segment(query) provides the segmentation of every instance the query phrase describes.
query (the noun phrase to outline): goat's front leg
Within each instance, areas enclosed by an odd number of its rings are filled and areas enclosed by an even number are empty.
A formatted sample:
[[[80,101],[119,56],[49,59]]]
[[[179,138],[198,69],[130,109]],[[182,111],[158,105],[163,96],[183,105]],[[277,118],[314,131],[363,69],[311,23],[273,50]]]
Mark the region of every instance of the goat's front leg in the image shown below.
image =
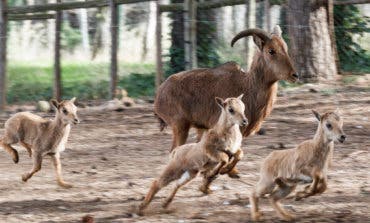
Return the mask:
[[[243,157],[244,155],[244,154],[240,147],[237,152],[231,157],[233,157],[231,162],[228,163],[227,166],[226,166],[220,170],[220,174],[225,174],[230,172]]]
[[[28,173],[23,174],[22,176],[22,180],[25,182],[30,178],[37,172],[41,169],[42,163],[42,156],[41,152],[34,152],[32,156],[33,160],[33,166],[32,170]]]
[[[228,162],[229,157],[225,152],[224,154],[223,152],[219,154],[219,160],[221,160],[213,169],[209,169],[203,173],[203,182],[199,189],[205,194],[209,194],[213,192],[209,188],[212,182],[215,180],[221,169],[225,167]]]
[[[64,188],[70,188],[74,186],[72,185],[67,183],[63,180],[62,173],[62,168],[60,158],[60,154],[58,151],[57,153],[51,154],[52,159],[56,175],[56,177],[58,185]]]
[[[313,183],[305,187],[305,189],[296,193],[295,198],[296,201],[303,199],[301,198],[306,198],[310,196],[313,196],[326,190],[326,176],[323,175],[321,171],[317,171],[313,176]]]

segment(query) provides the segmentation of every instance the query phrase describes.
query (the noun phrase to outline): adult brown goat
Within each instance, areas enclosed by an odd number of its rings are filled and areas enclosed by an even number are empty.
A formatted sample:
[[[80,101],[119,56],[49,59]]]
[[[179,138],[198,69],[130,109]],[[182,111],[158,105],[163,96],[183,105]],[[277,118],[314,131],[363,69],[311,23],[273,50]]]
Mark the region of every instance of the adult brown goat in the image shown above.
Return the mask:
[[[281,30],[279,26],[275,26],[271,35],[260,29],[248,29],[237,34],[231,41],[231,47],[238,40],[244,37],[253,36],[254,43],[258,46],[259,51],[255,53],[251,66],[248,72],[244,72],[238,64],[234,62],[229,62],[214,68],[202,68],[178,73],[170,76],[159,88],[156,95],[154,106],[154,111],[161,123],[161,131],[167,125],[171,125],[173,132],[173,141],[171,151],[176,147],[182,145],[186,142],[190,128],[195,127],[198,131],[198,139],[199,141],[204,130],[208,129],[216,123],[220,113],[218,108],[213,99],[216,97],[226,98],[231,97],[236,97],[241,94],[245,94],[242,100],[246,104],[245,114],[249,121],[249,125],[241,129],[244,137],[249,136],[253,131],[258,131],[264,119],[270,114],[277,92],[277,82],[280,80],[286,80],[294,82],[298,79],[298,75],[287,52],[287,45],[281,37]]]

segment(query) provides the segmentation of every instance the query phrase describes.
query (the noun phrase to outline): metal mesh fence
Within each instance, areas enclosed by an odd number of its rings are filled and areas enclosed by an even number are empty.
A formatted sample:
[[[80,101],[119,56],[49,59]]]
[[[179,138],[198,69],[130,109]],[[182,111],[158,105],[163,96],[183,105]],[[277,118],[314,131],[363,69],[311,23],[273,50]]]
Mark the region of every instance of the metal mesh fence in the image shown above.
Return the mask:
[[[74,96],[84,99],[108,98],[109,72],[110,25],[108,8],[92,8],[90,9],[79,9],[63,11],[62,34],[62,75],[63,97],[67,98]],[[7,99],[9,103],[47,99],[52,98],[53,62],[53,50],[55,26],[54,19],[46,20],[13,21],[9,23],[8,34],[8,80]],[[156,2],[146,2],[119,6],[119,48],[118,52],[119,64],[119,87],[127,89],[129,94],[134,97],[149,96],[154,95],[155,57],[155,24]],[[197,21],[197,51],[198,67],[211,67],[230,61],[237,61],[246,71],[248,67],[246,57],[247,45],[244,40],[237,43],[234,48],[230,48],[230,41],[236,33],[247,28],[247,5],[236,5],[207,10],[198,10]],[[183,11],[162,13],[162,29],[163,59],[167,76],[185,69],[184,58],[184,22]],[[289,25],[286,21],[287,10],[294,10],[277,5],[272,5],[269,9],[270,21],[267,25],[263,2],[257,2],[255,9],[255,26],[266,30],[278,24],[282,28],[284,37],[290,46],[288,31]],[[356,53],[369,56],[369,23],[357,26],[337,25],[335,27],[337,33],[354,33],[351,40],[357,44],[352,50]],[[367,5],[360,7],[357,17],[361,19],[367,19]],[[310,29],[310,26],[299,25],[290,28],[299,30]],[[326,42],[318,42],[317,47],[323,47]],[[356,30],[368,30],[361,34]],[[348,65],[347,70],[356,69]],[[366,73],[366,61],[363,66]],[[161,3],[170,3],[168,0]],[[346,53],[339,50],[340,54]]]

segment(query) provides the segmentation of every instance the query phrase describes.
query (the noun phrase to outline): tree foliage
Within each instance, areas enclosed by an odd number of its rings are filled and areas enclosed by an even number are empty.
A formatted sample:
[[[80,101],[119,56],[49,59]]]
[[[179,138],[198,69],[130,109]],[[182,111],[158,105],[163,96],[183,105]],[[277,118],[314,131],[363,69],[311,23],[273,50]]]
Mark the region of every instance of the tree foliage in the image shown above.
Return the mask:
[[[356,6],[352,5],[334,5],[334,16],[335,32],[338,54],[340,62],[341,69],[348,71],[361,71],[370,72],[370,54],[364,49],[360,46],[357,40],[359,34],[361,37],[365,32],[370,32],[370,18],[365,16],[361,15],[359,10]]]
[[[212,67],[218,65],[220,61],[220,58],[217,52],[218,43],[217,42],[217,30],[216,17],[215,19],[216,13],[212,10],[198,10],[197,15],[197,53],[198,67]],[[171,46],[169,50],[169,60],[167,64],[166,75],[168,76],[175,73],[185,70],[185,62],[184,39],[184,18],[182,13],[175,12],[170,14],[171,21]],[[183,2],[182,0],[172,0],[171,3],[176,3]]]

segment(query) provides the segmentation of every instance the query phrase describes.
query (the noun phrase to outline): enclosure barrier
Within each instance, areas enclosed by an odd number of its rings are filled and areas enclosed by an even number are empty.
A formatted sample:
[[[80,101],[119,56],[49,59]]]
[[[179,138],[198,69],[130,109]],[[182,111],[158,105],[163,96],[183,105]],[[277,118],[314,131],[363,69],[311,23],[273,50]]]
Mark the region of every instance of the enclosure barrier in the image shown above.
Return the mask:
[[[156,1],[156,34],[155,38],[156,42],[156,74],[155,83],[157,88],[164,79],[162,55],[162,26],[161,15],[165,12],[169,12],[182,11],[185,15],[184,28],[186,69],[191,69],[197,67],[196,54],[196,25],[195,21],[197,9],[201,9],[205,10],[227,6],[232,6],[244,4],[248,4],[249,0],[223,0],[207,2],[198,2],[195,0],[186,0],[182,3],[176,3],[165,5],[161,5],[159,0],[94,0],[63,3],[59,0],[55,3],[26,6],[8,7],[7,0],[0,0],[0,111],[4,110],[6,105],[6,75],[7,61],[6,57],[7,53],[6,49],[7,41],[7,25],[9,20],[17,21],[24,20],[34,20],[55,19],[55,27],[54,64],[54,81],[53,96],[60,101],[62,97],[60,54],[60,35],[62,15],[62,10],[68,10],[84,8],[88,8],[109,7],[110,11],[111,22],[110,26],[111,34],[110,65],[110,74],[109,97],[114,98],[118,79],[117,73],[118,71],[118,63],[117,50],[119,46],[118,41],[118,13],[117,6],[123,4],[128,4],[152,1]],[[361,4],[370,3],[370,0],[336,0],[332,3],[336,5]],[[268,12],[271,4],[281,4],[282,1],[276,0],[264,0],[266,12]],[[269,20],[269,12],[266,19]],[[49,11],[54,11],[54,13],[49,13]]]

